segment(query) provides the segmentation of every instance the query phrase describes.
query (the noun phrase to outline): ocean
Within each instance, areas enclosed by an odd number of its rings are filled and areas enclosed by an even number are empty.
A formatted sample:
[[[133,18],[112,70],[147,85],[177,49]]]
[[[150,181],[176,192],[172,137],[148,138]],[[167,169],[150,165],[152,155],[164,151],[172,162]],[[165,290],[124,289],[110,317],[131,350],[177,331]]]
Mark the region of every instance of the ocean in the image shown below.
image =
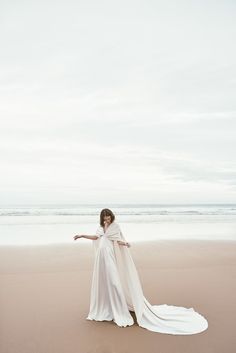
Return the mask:
[[[236,240],[236,204],[118,204],[80,204],[52,205],[7,205],[0,207],[0,245],[15,245],[59,243],[70,243],[74,242],[73,237],[76,234],[83,234],[94,235],[99,224],[99,219],[100,211],[104,208],[108,208],[113,211],[127,241],[163,240],[178,239]],[[80,239],[75,242],[89,242],[87,239]]]

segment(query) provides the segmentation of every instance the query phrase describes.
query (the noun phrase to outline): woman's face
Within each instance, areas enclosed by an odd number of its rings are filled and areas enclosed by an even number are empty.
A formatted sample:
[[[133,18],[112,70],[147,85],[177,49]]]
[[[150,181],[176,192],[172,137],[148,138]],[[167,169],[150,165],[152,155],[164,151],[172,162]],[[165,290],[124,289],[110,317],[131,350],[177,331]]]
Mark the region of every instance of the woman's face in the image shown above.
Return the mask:
[[[110,224],[111,222],[111,216],[104,216],[103,221],[104,219],[104,224]]]

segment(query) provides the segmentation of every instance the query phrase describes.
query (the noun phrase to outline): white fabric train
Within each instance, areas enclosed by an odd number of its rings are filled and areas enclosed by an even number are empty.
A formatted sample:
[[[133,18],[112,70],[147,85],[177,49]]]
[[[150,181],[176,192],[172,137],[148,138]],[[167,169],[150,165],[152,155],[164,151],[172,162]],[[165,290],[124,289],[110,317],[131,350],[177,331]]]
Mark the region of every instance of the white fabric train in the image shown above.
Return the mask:
[[[100,237],[93,241],[95,252],[95,256],[90,299],[90,310],[86,320],[107,321],[113,321],[119,326],[124,327],[133,325],[134,321],[130,311],[134,311],[139,326],[148,330],[161,333],[180,335],[184,335],[200,333],[208,328],[208,323],[206,319],[192,308],[188,308],[164,304],[158,305],[151,305],[144,296],[138,274],[129,249],[128,247],[117,244],[117,240],[126,241],[118,224],[114,220],[104,233],[103,227],[99,226],[96,233]]]

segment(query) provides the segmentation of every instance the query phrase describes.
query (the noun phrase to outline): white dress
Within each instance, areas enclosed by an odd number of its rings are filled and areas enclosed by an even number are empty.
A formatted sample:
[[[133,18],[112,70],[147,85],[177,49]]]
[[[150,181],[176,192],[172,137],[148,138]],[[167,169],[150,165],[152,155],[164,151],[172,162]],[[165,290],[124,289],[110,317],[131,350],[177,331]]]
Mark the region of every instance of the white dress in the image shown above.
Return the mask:
[[[156,305],[151,305],[144,296],[138,274],[129,249],[125,246],[120,245],[116,242],[119,240],[126,241],[119,226],[116,222],[112,222],[104,233],[103,227],[99,226],[96,233],[100,237],[93,241],[95,252],[95,257],[90,298],[90,309],[86,320],[105,321],[114,321],[119,327],[124,327],[134,325],[134,320],[129,311],[135,312],[138,325],[143,328],[156,332],[171,334],[193,334],[201,332],[208,328],[208,323],[206,319],[192,308],[188,308],[164,304]]]

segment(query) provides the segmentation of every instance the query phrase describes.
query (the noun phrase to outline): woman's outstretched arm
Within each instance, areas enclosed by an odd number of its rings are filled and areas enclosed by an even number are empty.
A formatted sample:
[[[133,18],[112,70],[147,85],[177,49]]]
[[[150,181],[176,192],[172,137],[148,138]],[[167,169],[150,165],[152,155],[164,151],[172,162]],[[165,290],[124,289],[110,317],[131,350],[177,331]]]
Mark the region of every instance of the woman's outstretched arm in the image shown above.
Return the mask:
[[[75,241],[76,240],[79,238],[84,238],[92,240],[95,240],[99,238],[97,235],[76,235],[73,237]]]

